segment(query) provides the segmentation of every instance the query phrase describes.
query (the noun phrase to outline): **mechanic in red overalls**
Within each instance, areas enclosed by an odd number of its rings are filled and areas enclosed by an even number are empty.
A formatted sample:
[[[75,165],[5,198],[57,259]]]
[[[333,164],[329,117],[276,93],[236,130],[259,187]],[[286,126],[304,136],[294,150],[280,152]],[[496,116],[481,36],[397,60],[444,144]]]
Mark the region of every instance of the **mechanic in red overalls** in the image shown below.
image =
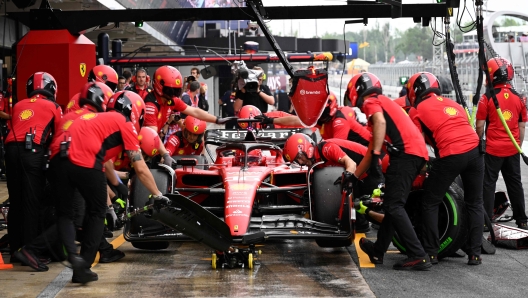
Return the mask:
[[[182,76],[178,70],[171,66],[162,66],[155,71],[153,82],[154,92],[149,93],[145,98],[146,111],[145,116],[145,120],[143,125],[154,129],[159,133],[168,120],[173,109],[174,110],[192,116],[201,120],[218,124],[223,124],[231,119],[227,118],[220,118],[210,114],[198,108],[191,107],[187,105],[179,98],[182,92],[183,82]],[[159,151],[165,164],[171,166],[174,161],[161,141]]]
[[[461,176],[463,182],[465,207],[468,214],[469,231],[467,244],[469,249],[468,254],[468,265],[477,265],[481,263],[480,257],[484,220],[482,195],[484,168],[484,160],[479,148],[479,139],[468,119],[467,114],[461,105],[450,99],[441,96],[440,84],[436,76],[427,72],[421,72],[413,75],[408,81],[409,99],[412,106],[409,112],[410,117],[416,126],[424,135],[426,141],[435,151],[436,158],[432,163],[428,178],[424,182],[424,195],[422,199],[422,216],[423,220],[422,233],[423,246],[433,265],[438,263],[437,255],[440,247],[438,229],[438,211],[444,195],[457,176]]]
[[[47,160],[47,150],[52,134],[58,130],[62,115],[61,107],[55,102],[57,91],[57,85],[55,79],[47,72],[37,72],[30,77],[26,85],[27,98],[18,102],[14,105],[12,110],[11,129],[5,141],[6,149],[7,186],[10,200],[9,221],[8,232],[9,236],[10,252],[12,254],[24,245],[30,242],[40,234],[39,212],[44,193],[46,181],[45,172]]]
[[[106,85],[99,82],[90,82],[85,85],[81,91],[80,109],[65,115],[62,119],[55,137],[59,139],[64,139],[64,134],[75,119],[89,113],[104,112],[110,97],[108,91],[111,89]],[[49,250],[58,247],[62,247],[57,230],[57,225],[53,225],[44,232],[34,239],[31,243],[27,244],[14,254],[23,263],[38,271],[48,271],[49,268],[41,260],[41,255],[50,255]],[[124,257],[124,253],[115,249],[106,241],[105,237],[101,237],[99,245],[100,258],[98,262],[105,263],[112,262]],[[84,201],[80,194],[77,193],[71,198],[75,215],[75,226],[78,227],[78,233],[82,230],[84,214]],[[50,159],[55,158],[59,152],[59,143],[54,142],[50,148],[51,154]],[[47,177],[52,181],[54,173],[50,170]],[[55,254],[51,251],[51,255]]]
[[[327,104],[321,116],[317,122],[316,126],[319,130],[322,138],[325,139],[335,138],[352,141],[367,146],[369,142],[371,133],[362,125],[357,121],[355,111],[349,107],[338,107],[337,99],[333,93],[331,92],[328,98]],[[286,125],[297,127],[302,127],[302,124],[297,116],[288,116],[290,117],[272,118],[265,117],[263,121],[264,124],[277,124],[283,127]]]
[[[138,69],[134,78],[134,84],[125,88],[126,91],[132,91],[136,93],[144,100],[145,98],[152,90],[148,85],[150,79],[147,75],[146,70],[142,69]]]
[[[323,161],[325,162],[323,166],[344,166],[345,170],[345,175],[351,175],[356,170],[356,165],[360,163],[367,151],[367,147],[355,142],[339,139],[331,139],[323,140],[317,144],[308,136],[302,133],[296,133],[288,138],[285,143],[283,152],[286,160],[290,162],[295,162],[300,165],[309,167],[318,162]],[[384,179],[381,170],[381,165],[379,164],[369,170],[369,175],[365,174],[361,184],[357,185],[354,190],[354,195],[358,197],[365,194],[371,194],[374,189],[379,188],[379,184],[383,183]],[[356,231],[362,233],[366,232],[370,229],[368,222],[364,216],[357,214],[356,221]]]
[[[184,128],[170,136],[165,146],[166,150],[169,152],[170,156],[183,155],[200,155],[203,150],[203,135],[205,131],[206,127],[206,122],[198,119],[192,116],[187,116],[184,121]]]
[[[347,92],[353,106],[360,108],[366,115],[368,122],[368,126],[373,135],[366,154],[353,175],[345,175],[343,179],[345,183],[351,182],[355,184],[360,176],[369,169],[371,163],[377,164],[382,148],[386,149],[390,157],[390,163],[385,174],[385,192],[383,206],[385,217],[379,228],[375,244],[363,237],[360,241],[360,246],[363,251],[368,254],[371,261],[376,264],[383,264],[383,254],[387,251],[396,229],[406,245],[408,258],[397,263],[392,267],[397,270],[428,270],[432,265],[415,232],[404,207],[413,182],[428,159],[428,154],[424,140],[419,131],[399,105],[394,103],[392,99],[382,95],[382,87],[379,79],[373,74],[366,72],[355,75],[348,84]]]
[[[501,172],[505,182],[513,213],[513,218],[520,229],[528,230],[527,217],[525,210],[525,197],[521,179],[520,156],[508,135],[498,115],[489,89],[481,98],[478,104],[476,130],[479,137],[486,135],[486,146],[484,183],[483,194],[485,211],[491,219],[493,211],[495,188],[499,172]],[[524,142],[525,124],[528,118],[525,104],[518,94],[512,87],[510,83],[514,76],[514,70],[510,62],[503,58],[491,58],[487,63],[492,81],[491,85],[495,93],[505,121],[519,146]]]
[[[54,143],[61,143],[59,158],[54,158],[50,165],[56,175],[51,182],[54,186],[59,197],[58,220],[59,234],[68,254],[68,258],[73,268],[73,274],[72,283],[84,283],[97,280],[99,276],[89,269],[94,260],[103,231],[106,208],[107,189],[106,178],[103,171],[104,163],[125,149],[131,160],[138,178],[157,201],[169,201],[157,188],[153,176],[142,158],[137,133],[140,126],[141,107],[137,105],[137,101],[129,98],[127,91],[119,93],[111,99],[107,107],[108,113],[89,113],[77,118],[64,133],[69,135],[70,140],[66,147],[61,139],[54,139]],[[76,187],[86,202],[86,212],[84,224],[84,237],[81,249],[81,256],[77,255],[76,250],[71,198]]]

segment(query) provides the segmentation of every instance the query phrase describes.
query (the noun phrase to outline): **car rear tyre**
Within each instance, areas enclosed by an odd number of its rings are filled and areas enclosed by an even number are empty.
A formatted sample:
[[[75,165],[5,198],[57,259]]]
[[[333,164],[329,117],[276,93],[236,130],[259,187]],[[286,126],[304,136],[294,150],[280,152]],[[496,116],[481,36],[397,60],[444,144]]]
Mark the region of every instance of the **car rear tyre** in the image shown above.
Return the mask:
[[[467,237],[467,218],[465,213],[464,194],[463,190],[454,181],[451,185],[443,198],[442,202],[439,207],[439,221],[438,225],[440,240],[440,248],[438,252],[438,258],[441,259],[450,256],[463,246]],[[418,238],[422,239],[422,222],[421,214],[423,190],[419,190],[410,193],[405,208],[414,227]],[[393,239],[393,243],[400,252],[405,253],[407,250],[396,233]]]

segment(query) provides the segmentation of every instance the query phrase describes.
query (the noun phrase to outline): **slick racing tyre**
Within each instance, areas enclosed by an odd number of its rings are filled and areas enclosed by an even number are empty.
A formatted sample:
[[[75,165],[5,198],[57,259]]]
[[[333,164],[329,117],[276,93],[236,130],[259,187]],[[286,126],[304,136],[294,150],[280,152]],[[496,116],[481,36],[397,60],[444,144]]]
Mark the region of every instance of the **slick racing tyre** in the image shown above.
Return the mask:
[[[333,184],[337,177],[340,177],[343,171],[343,167],[327,167],[314,170],[312,187],[313,191],[311,195],[313,204],[312,208],[313,216],[313,220],[333,225],[337,225],[337,221],[336,221],[341,203],[341,186]],[[344,240],[316,239],[316,243],[321,247],[337,247],[350,246],[353,241],[353,233],[351,233],[350,237]],[[347,230],[351,227],[350,218],[350,208],[345,208],[342,217],[341,227]]]
[[[176,161],[181,160],[179,159],[187,158],[196,159],[198,165],[194,168],[199,169],[205,169],[204,163],[205,165],[207,162],[205,156],[201,155],[176,155],[171,157]],[[183,166],[178,165],[177,168],[181,168]]]
[[[124,233],[134,235],[145,234],[143,235],[151,237],[157,234],[163,234],[169,229],[157,221],[148,219],[145,215],[141,214],[131,218],[130,222],[126,225]],[[135,176],[132,181],[131,192],[129,200],[133,208],[143,208],[148,202],[150,193],[138,179]],[[152,169],[151,171],[157,186],[157,188],[163,192],[168,190],[170,186],[170,176],[164,169]],[[169,241],[160,241],[146,242],[140,241],[134,242],[132,238],[132,245],[137,248],[142,249],[166,249],[169,245]],[[125,230],[128,226],[128,231]]]
[[[463,246],[466,240],[467,232],[467,217],[465,213],[464,195],[463,190],[459,187],[457,183],[453,182],[444,196],[442,202],[439,206],[439,220],[438,225],[440,241],[440,248],[438,252],[438,258],[441,259],[450,256]],[[422,221],[421,214],[423,190],[419,190],[411,192],[408,199],[405,207],[417,235],[419,239],[422,239]],[[404,245],[396,233],[393,239],[393,244],[400,252],[405,253],[406,249]]]

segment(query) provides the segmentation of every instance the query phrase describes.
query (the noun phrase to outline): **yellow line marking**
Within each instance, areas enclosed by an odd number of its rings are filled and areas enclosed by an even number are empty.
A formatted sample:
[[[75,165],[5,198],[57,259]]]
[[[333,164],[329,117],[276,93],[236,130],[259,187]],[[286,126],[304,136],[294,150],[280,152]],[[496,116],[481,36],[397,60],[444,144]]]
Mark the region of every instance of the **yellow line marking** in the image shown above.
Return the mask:
[[[110,243],[112,245],[114,249],[116,249],[120,246],[126,241],[123,236],[122,234],[120,235]],[[97,252],[94,262],[91,267],[93,267],[92,268],[98,264],[100,256],[100,254],[101,253]]]
[[[359,247],[359,242],[361,238],[365,237],[365,233],[357,233],[355,238],[354,241],[356,249],[356,252],[358,256],[360,268],[375,268],[375,264],[371,263],[369,258],[367,254],[361,250],[360,245]]]

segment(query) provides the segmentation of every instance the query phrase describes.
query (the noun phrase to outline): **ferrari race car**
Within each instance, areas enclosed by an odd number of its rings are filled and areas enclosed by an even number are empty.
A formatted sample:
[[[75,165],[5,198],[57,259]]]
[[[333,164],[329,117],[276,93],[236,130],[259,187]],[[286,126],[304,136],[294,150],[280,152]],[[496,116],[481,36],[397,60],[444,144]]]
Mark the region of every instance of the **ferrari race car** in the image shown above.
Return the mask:
[[[213,129],[205,132],[204,139],[206,151],[213,162],[209,164],[204,156],[173,156],[178,165],[175,170],[161,165],[156,169],[151,170],[159,189],[165,189],[172,202],[167,208],[151,208],[150,212],[131,217],[124,227],[124,236],[134,247],[142,249],[163,249],[168,247],[170,241],[195,239],[217,250],[213,255],[213,269],[218,265],[231,267],[240,266],[252,267],[258,255],[254,245],[269,239],[314,239],[318,245],[325,247],[339,247],[351,245],[354,238],[354,212],[351,197],[343,193],[340,185],[336,186],[332,183],[344,172],[342,167],[329,167],[313,170],[287,163],[283,160],[281,147],[287,138],[302,129],[248,130],[244,131]],[[129,202],[129,210],[144,210],[149,203],[148,192],[139,181],[133,180]],[[243,249],[236,245],[247,247]]]
[[[175,156],[178,166],[174,169],[161,165],[151,170],[159,189],[165,189],[172,203],[164,208],[153,208],[148,198],[148,192],[138,180],[132,181],[128,210],[133,213],[144,213],[131,217],[125,224],[123,235],[135,247],[141,249],[166,249],[169,245],[169,241],[194,240],[200,241],[217,251],[212,256],[212,268],[246,266],[252,268],[259,257],[254,245],[270,239],[314,239],[320,247],[339,247],[352,245],[354,237],[355,213],[353,197],[339,185],[332,183],[344,172],[342,167],[307,168],[284,162],[281,148],[288,137],[303,129],[252,130],[244,131],[213,129],[205,132],[204,138],[206,151],[213,162],[207,162],[206,156]],[[462,189],[454,182],[444,197],[439,213],[440,258],[446,257],[457,251],[465,241],[467,232]],[[406,209],[419,237],[421,233],[421,199],[423,192],[420,188],[420,183],[416,183],[414,190],[409,195]],[[395,235],[393,243],[400,251],[405,252],[405,244]],[[382,197],[372,200],[374,210],[382,205]]]

